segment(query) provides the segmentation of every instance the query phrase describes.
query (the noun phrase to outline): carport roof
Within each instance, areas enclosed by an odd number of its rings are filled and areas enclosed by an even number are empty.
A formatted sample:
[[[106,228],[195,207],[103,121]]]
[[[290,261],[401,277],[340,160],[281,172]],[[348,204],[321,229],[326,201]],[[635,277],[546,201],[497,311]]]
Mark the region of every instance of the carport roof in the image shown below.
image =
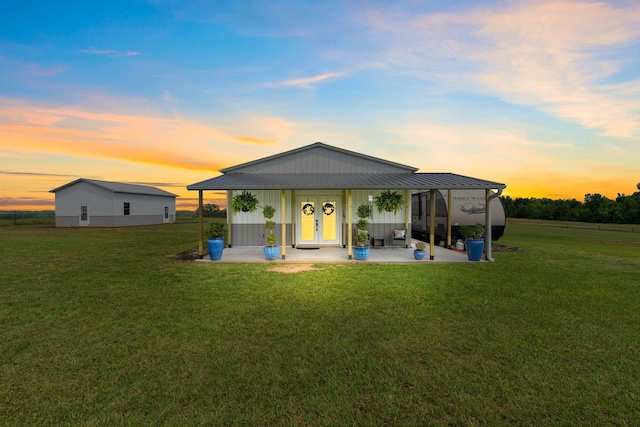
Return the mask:
[[[439,189],[498,189],[505,188],[506,184],[450,173],[345,173],[339,174],[311,173],[228,173],[204,181],[187,186],[187,190],[239,190],[248,189],[259,190],[318,189]]]

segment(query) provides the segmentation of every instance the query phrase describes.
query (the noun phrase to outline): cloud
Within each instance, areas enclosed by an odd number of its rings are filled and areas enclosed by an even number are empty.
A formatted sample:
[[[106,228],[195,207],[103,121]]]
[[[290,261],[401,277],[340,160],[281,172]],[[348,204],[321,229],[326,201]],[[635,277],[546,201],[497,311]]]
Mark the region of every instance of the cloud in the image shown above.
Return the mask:
[[[44,177],[75,177],[75,175],[62,174],[50,173],[26,172],[12,171],[4,171],[0,170],[0,174],[5,175],[31,176]]]
[[[255,131],[255,134],[238,134],[192,119],[178,117],[157,117],[132,113],[127,115],[107,112],[95,112],[88,108],[42,106],[25,101],[19,101],[0,98],[0,150],[27,154],[35,152],[113,159],[193,170],[214,171],[245,160],[247,145],[269,147],[286,138],[291,132],[289,123],[282,118],[261,116],[237,118],[244,131]]]
[[[368,35],[376,46],[372,55],[377,62],[385,63],[391,70],[448,85],[450,89],[483,93],[499,97],[512,104],[530,105],[568,121],[580,124],[586,128],[601,130],[602,134],[615,137],[632,138],[640,135],[640,101],[638,95],[639,79],[630,71],[636,64],[638,42],[640,38],[640,4],[634,3],[618,7],[609,4],[576,1],[558,2],[536,2],[522,1],[494,7],[481,6],[452,13],[434,13],[414,14],[404,11],[392,13],[371,10],[356,16],[358,22],[369,29]],[[620,81],[614,85],[605,83],[612,78]]]
[[[121,51],[110,49],[95,49],[91,49],[81,50],[82,53],[93,55],[98,55],[110,57],[127,57],[138,56],[142,53],[135,51]]]
[[[331,72],[309,77],[303,78],[293,79],[270,83],[266,84],[267,87],[273,87],[273,88],[294,86],[306,88],[311,88],[315,84],[329,80],[339,78],[345,75],[347,73]]]

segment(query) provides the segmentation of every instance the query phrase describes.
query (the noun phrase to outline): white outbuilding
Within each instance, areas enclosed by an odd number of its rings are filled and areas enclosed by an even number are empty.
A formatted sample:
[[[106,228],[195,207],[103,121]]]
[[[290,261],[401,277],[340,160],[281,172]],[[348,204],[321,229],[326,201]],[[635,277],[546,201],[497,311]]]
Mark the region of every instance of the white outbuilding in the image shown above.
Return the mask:
[[[55,209],[56,227],[80,227],[84,226],[99,227],[112,227],[146,225],[169,223],[174,223],[176,214],[176,195],[154,187],[81,178],[49,191],[55,194]]]

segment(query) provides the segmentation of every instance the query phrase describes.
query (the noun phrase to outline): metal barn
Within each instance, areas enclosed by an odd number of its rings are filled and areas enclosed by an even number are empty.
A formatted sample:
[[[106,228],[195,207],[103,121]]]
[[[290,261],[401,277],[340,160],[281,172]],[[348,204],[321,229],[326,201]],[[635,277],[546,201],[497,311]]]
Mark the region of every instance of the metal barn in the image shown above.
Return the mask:
[[[49,191],[55,194],[55,209],[56,227],[115,227],[174,223],[176,212],[176,195],[154,187],[81,178]]]

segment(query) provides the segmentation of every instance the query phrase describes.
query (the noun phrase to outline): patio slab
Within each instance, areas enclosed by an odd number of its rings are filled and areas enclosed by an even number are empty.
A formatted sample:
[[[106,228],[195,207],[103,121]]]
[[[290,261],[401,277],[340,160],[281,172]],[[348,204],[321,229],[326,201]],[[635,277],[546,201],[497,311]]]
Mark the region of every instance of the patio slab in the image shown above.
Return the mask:
[[[209,263],[213,262],[218,263],[382,263],[386,264],[395,263],[442,263],[469,262],[466,254],[436,246],[434,254],[434,260],[429,260],[429,248],[427,245],[427,256],[425,260],[418,261],[414,259],[413,248],[389,248],[371,249],[368,260],[362,261],[353,259],[349,261],[346,248],[338,247],[324,247],[317,249],[303,249],[286,247],[286,260],[279,259],[271,261],[265,259],[262,246],[254,246],[250,247],[239,247],[225,248],[221,260],[212,262],[208,257],[195,262]]]

